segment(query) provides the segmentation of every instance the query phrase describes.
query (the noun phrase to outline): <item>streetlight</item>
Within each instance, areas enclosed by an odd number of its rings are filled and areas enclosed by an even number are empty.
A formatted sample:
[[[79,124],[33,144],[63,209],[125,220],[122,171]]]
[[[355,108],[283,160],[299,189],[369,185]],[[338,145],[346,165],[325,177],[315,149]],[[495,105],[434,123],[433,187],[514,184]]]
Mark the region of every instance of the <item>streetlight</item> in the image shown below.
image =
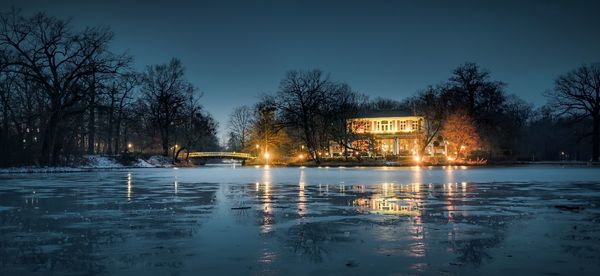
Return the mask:
[[[268,164],[268,162],[270,155],[268,152],[265,152],[264,156],[266,164],[267,166]]]
[[[415,155],[413,158],[415,162],[416,161],[418,164],[421,160],[421,159],[419,155]]]

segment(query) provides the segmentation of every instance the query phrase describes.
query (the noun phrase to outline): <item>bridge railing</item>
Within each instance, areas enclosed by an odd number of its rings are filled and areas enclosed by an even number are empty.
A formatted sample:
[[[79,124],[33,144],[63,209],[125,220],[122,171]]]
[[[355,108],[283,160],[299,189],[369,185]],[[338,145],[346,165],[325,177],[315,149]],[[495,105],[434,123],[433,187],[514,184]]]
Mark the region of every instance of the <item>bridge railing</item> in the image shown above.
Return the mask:
[[[247,159],[251,159],[255,158],[255,157],[248,153],[230,152],[190,152],[189,157],[192,158],[234,158]]]

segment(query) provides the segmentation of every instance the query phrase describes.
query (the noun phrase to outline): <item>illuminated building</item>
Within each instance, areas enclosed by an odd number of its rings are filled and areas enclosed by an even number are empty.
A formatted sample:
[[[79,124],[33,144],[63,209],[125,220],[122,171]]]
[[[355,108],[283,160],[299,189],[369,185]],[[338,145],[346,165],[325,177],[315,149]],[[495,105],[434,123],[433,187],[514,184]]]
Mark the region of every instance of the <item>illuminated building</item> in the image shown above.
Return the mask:
[[[348,120],[348,126],[351,131],[359,136],[359,139],[352,142],[352,148],[360,149],[361,152],[375,152],[384,155],[389,155],[412,156],[418,154],[423,132],[423,125],[424,117],[411,115],[407,113],[399,111],[384,111],[380,112],[369,112]]]

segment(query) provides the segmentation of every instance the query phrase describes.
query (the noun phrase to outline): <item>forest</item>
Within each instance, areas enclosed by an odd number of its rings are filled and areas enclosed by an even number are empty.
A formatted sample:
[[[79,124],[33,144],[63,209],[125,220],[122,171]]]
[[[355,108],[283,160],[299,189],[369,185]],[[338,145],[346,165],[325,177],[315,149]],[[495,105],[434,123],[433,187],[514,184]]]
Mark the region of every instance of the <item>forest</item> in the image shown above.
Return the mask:
[[[178,154],[181,150],[214,150],[219,148],[216,136],[217,122],[200,106],[201,94],[188,80],[182,60],[174,58],[164,64],[148,65],[144,71],[136,72],[133,68],[134,56],[111,51],[110,44],[114,36],[110,29],[102,27],[90,27],[76,31],[67,21],[40,13],[26,18],[16,9],[0,15],[0,110],[1,114],[0,133],[0,166],[31,165],[60,165],[73,163],[84,154],[104,154],[115,155],[130,152],[158,153],[164,155]]]
[[[227,139],[222,146],[217,138],[218,124],[202,106],[202,93],[188,79],[183,61],[173,58],[162,64],[147,65],[144,70],[134,70],[134,55],[111,51],[114,33],[107,27],[88,27],[77,31],[68,21],[41,13],[28,17],[13,9],[0,14],[0,167],[28,165],[54,166],[76,163],[82,155],[99,154],[119,156],[157,154],[184,159],[190,151],[232,151],[259,154],[269,152],[272,159],[284,161],[306,151],[306,157],[319,163],[323,152],[334,143],[343,148],[345,157],[354,139],[368,139],[350,131],[347,124],[349,119],[368,111],[401,111],[425,117],[425,125],[420,145],[422,149],[442,139],[460,139],[471,146],[464,156],[494,161],[574,160],[598,161],[600,141],[600,65],[596,63],[584,64],[577,68],[565,68],[564,74],[557,76],[544,93],[548,103],[537,107],[510,93],[510,85],[494,78],[492,72],[476,63],[464,62],[450,72],[448,78],[436,84],[426,85],[410,97],[401,99],[373,98],[354,90],[345,82],[333,79],[331,74],[318,69],[288,71],[280,83],[277,92],[263,95],[255,105],[243,105],[234,109],[226,126]]]
[[[598,161],[599,150],[600,94],[600,64],[583,65],[556,77],[555,82],[548,91],[543,92],[548,102],[539,108],[508,92],[508,84],[494,79],[491,72],[473,62],[465,62],[454,69],[446,80],[423,88],[412,96],[401,100],[378,98],[373,99],[352,89],[348,84],[331,79],[330,74],[319,70],[291,70],[281,81],[278,92],[271,94],[265,94],[259,102],[252,106],[243,105],[232,111],[228,126],[227,150],[254,152],[260,157],[262,152],[268,152],[270,158],[288,159],[306,153],[306,157],[318,163],[333,141],[348,151],[353,140],[369,138],[350,132],[346,121],[364,112],[383,111],[399,111],[425,117],[425,123],[420,145],[422,151],[429,145],[441,139],[460,141],[462,145],[469,145],[469,151],[460,154],[467,158],[501,162],[555,160],[560,161],[573,160]],[[373,146],[372,151],[377,155],[378,148]],[[348,157],[347,151],[341,155]]]

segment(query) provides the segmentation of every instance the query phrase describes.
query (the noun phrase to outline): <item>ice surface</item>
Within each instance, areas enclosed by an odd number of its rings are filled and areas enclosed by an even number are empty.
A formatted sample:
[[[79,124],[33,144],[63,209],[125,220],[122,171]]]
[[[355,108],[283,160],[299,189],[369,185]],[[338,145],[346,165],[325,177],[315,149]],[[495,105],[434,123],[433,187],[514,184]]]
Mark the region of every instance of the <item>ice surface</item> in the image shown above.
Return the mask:
[[[484,168],[244,168],[211,166],[183,169],[163,168],[131,169],[61,174],[0,174],[0,270],[3,275],[95,274],[184,275],[300,275],[345,274],[364,275],[417,274],[504,275],[508,274],[597,275],[600,270],[600,169],[584,167],[533,166]]]

